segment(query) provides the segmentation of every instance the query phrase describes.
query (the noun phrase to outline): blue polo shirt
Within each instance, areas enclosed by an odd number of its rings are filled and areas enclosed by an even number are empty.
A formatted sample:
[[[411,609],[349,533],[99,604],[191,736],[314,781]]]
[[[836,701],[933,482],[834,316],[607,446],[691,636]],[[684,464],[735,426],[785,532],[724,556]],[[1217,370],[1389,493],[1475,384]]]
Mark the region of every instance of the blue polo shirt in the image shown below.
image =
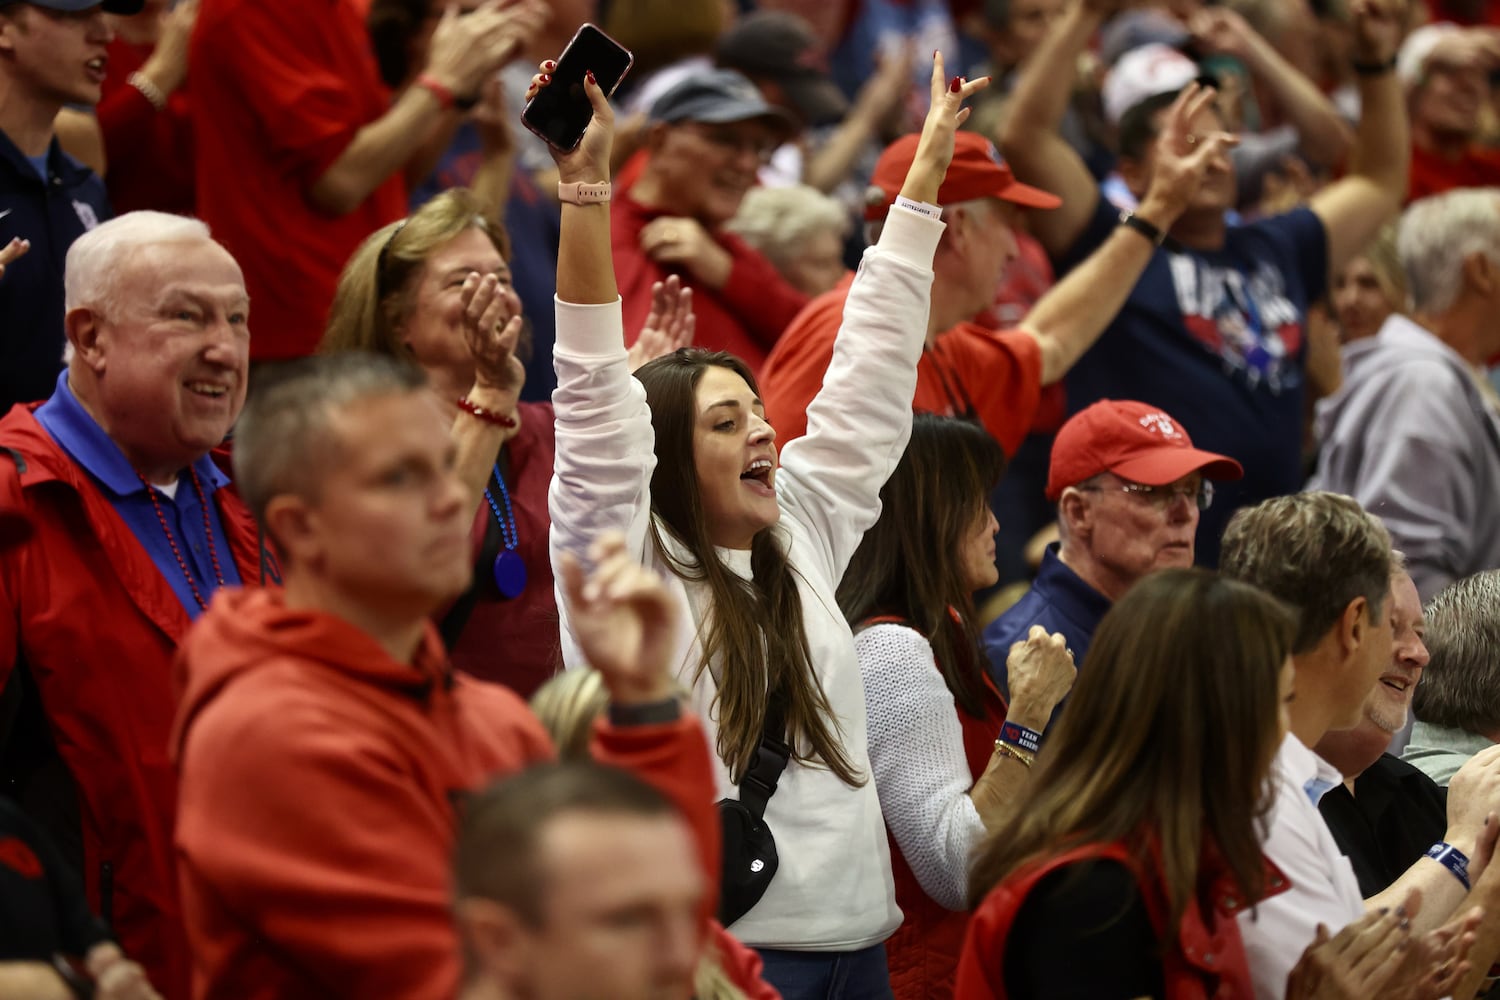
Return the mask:
[[[1094,631],[1113,603],[1086,582],[1059,558],[1059,544],[1053,542],[1046,550],[1041,567],[1031,589],[1013,606],[988,626],[982,633],[982,641],[995,682],[1009,701],[1006,661],[1012,644],[1026,639],[1032,625],[1041,625],[1049,632],[1063,635],[1077,665],[1081,668]],[[1054,725],[1064,703],[1058,705],[1048,725],[1049,729]]]
[[[191,620],[202,613],[145,485],[122,452],[72,394],[65,372],[58,377],[52,397],[35,412],[36,419],[60,447],[90,475],[170,585]],[[155,490],[161,513],[205,603],[218,588],[204,525],[204,513],[190,475],[184,470],[179,475],[175,498]],[[207,500],[214,549],[225,585],[238,585],[241,581],[216,505],[209,498],[229,481],[206,454],[192,465]]]
[[[68,249],[77,237],[113,215],[102,180],[86,167],[63,152],[54,137],[39,173],[37,162],[26,156],[0,131],[0,247],[17,236],[31,241],[31,251],[7,267],[4,279],[0,281],[0,415],[17,403],[46,399],[62,366],[64,345],[64,264]]]

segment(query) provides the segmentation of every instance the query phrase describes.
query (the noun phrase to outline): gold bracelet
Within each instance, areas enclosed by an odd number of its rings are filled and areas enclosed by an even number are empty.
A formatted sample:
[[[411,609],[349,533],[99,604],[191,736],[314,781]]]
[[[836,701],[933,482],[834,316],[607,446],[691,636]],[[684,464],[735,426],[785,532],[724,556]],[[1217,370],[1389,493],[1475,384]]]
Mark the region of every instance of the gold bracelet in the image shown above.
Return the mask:
[[[1011,758],[1019,762],[1029,769],[1035,764],[1035,755],[1029,752],[997,739],[995,743],[995,752]]]

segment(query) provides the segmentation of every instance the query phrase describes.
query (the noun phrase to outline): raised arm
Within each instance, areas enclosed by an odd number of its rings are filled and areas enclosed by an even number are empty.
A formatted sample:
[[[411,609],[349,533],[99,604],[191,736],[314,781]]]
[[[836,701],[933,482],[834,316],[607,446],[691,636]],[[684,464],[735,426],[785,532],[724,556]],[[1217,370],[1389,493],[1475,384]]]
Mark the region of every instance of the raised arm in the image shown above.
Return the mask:
[[[1226,7],[1204,7],[1193,16],[1190,27],[1199,44],[1211,52],[1230,54],[1241,60],[1268,90],[1286,119],[1297,131],[1301,150],[1313,162],[1326,167],[1336,167],[1343,161],[1353,143],[1353,132],[1326,95],[1235,11]]]
[[[862,536],[879,515],[879,489],[892,472],[909,438],[917,366],[927,329],[932,280],[931,265],[944,225],[934,217],[898,204],[890,208],[877,246],[867,250],[847,299],[822,389],[807,409],[807,434],[784,449],[778,489],[783,508],[824,547],[830,581],[838,581]],[[911,202],[933,205],[952,156],[955,129],[968,115],[961,103],[989,81],[946,80],[941,55],[934,54],[931,107],[900,194]]]
[[[1037,51],[1026,63],[1011,99],[1001,134],[994,138],[1019,179],[1040,184],[1062,198],[1062,205],[1056,209],[1031,213],[1032,232],[1054,259],[1067,251],[1082,233],[1093,215],[1100,195],[1097,185],[1080,156],[1062,137],[1059,131],[1072,91],[1057,81],[1073,80],[1075,63],[1112,5],[1106,0],[1073,0],[1064,14],[1048,33]]]
[[[1380,227],[1396,214],[1406,195],[1411,148],[1408,122],[1402,90],[1394,71],[1395,56],[1401,37],[1401,19],[1393,0],[1352,0],[1354,59],[1359,75],[1361,114],[1347,174],[1311,198],[1310,207],[1326,227],[1329,252],[1329,274],[1334,273],[1368,245]]]
[[[564,580],[562,558],[567,552],[582,559],[592,541],[606,531],[622,531],[634,556],[643,556],[650,515],[650,480],[655,467],[654,435],[642,385],[631,377],[624,340],[620,303],[611,256],[609,203],[605,201],[582,205],[563,202],[558,262],[556,343],[553,354],[559,384],[554,396],[556,443],[554,474],[549,490],[550,546],[556,579]],[[590,77],[584,86],[593,106],[593,116],[577,149],[567,153],[553,151],[562,183],[597,184],[608,181],[614,117],[606,98]],[[558,601],[570,643],[572,626],[564,600]],[[534,77],[528,97],[551,81],[546,76]]]
[[[1148,234],[1151,228],[1164,235],[1188,206],[1208,173],[1228,170],[1228,150],[1235,140],[1225,132],[1194,136],[1190,127],[1196,115],[1214,99],[1214,91],[1191,83],[1174,102],[1156,144],[1156,166],[1148,193],[1132,216],[1148,225],[1137,230],[1123,224],[1091,255],[1037,302],[1020,327],[1037,339],[1042,355],[1042,384],[1059,381],[1112,322],[1157,249],[1158,241]]]

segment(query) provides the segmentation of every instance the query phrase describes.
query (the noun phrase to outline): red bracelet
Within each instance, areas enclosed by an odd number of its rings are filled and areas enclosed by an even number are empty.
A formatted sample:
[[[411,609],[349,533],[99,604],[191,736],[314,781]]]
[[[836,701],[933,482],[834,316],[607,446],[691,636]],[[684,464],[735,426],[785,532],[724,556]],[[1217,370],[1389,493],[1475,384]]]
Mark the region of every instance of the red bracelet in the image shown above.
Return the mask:
[[[511,429],[517,426],[516,419],[482,407],[465,398],[459,398],[456,403],[461,410],[480,420],[495,426]]]
[[[454,108],[456,101],[454,93],[431,74],[423,73],[414,81],[415,85],[428,90],[437,100],[444,111]]]

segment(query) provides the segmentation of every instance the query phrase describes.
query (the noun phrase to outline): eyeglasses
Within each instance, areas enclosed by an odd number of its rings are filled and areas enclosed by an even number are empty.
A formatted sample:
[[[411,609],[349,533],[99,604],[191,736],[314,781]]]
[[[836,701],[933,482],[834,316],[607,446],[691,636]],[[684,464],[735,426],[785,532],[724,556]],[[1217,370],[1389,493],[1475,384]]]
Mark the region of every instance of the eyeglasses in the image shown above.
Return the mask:
[[[754,156],[761,165],[768,164],[779,144],[773,140],[754,133],[743,132],[727,127],[718,127],[694,125],[691,130],[709,144],[736,156],[747,151]]]
[[[1134,483],[1122,483],[1116,486],[1104,485],[1079,485],[1076,489],[1087,492],[1102,492],[1119,491],[1136,496],[1160,511],[1166,511],[1179,497],[1195,504],[1199,511],[1210,509],[1214,495],[1214,488],[1211,482],[1204,480],[1195,486],[1188,484],[1157,486]]]

